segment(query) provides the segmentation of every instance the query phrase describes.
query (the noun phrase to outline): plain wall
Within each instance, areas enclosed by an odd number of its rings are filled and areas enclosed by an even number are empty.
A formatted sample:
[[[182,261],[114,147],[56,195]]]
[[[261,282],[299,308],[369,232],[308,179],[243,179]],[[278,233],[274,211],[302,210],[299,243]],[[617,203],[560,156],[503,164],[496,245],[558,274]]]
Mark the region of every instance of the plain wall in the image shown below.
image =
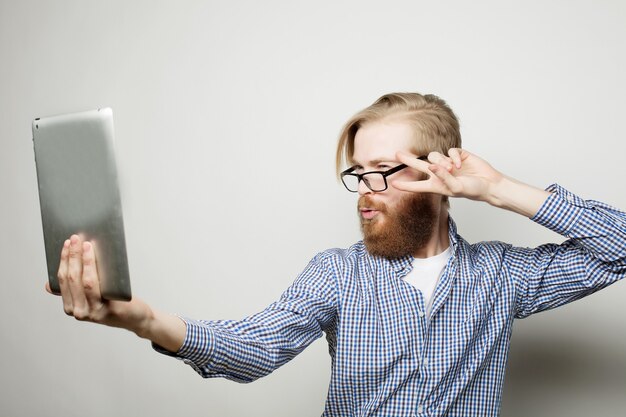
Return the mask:
[[[406,1],[402,2],[186,1],[0,0],[0,264],[3,287],[0,308],[0,416],[315,416],[321,414],[328,385],[330,361],[323,338],[274,374],[246,386],[223,380],[204,380],[183,363],[155,353],[148,343],[127,332],[79,322],[65,316],[59,299],[44,292],[46,269],[30,125],[32,118],[108,106],[113,107],[133,293],[159,309],[196,318],[240,318],[258,311],[278,297],[317,252],[332,247],[346,247],[360,238],[354,199],[336,180],[333,166],[337,133],[346,119],[384,93],[394,91],[433,92],[448,101],[461,120],[464,147],[480,155],[507,174],[543,188],[556,181],[581,196],[624,208],[624,98],[626,94],[626,3],[622,1]],[[516,323],[503,398],[503,416],[623,416],[626,411],[626,334],[624,327],[626,286],[623,282],[584,300]],[[463,236],[470,241],[503,240],[524,247],[562,239],[519,216],[474,202],[453,200],[451,211]]]

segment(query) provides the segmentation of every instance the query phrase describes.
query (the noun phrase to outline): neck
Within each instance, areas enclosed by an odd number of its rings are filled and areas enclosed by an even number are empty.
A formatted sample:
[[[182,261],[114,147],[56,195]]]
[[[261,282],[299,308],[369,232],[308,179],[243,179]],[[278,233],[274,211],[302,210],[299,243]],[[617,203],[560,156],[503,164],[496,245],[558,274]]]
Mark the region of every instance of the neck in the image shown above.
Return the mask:
[[[446,204],[442,204],[436,220],[437,225],[436,229],[429,240],[426,245],[416,251],[413,255],[416,258],[428,258],[439,254],[446,250],[449,246],[449,239],[448,212]]]

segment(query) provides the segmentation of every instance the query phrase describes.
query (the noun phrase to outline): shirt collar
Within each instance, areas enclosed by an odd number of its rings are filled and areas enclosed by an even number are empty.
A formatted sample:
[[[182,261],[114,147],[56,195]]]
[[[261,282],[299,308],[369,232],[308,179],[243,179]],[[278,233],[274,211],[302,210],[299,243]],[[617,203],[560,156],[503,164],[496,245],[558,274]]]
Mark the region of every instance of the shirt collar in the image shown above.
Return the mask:
[[[449,232],[448,231],[450,245],[452,256],[455,256],[458,248],[458,236],[456,223],[454,221],[451,216],[448,216],[448,220]]]

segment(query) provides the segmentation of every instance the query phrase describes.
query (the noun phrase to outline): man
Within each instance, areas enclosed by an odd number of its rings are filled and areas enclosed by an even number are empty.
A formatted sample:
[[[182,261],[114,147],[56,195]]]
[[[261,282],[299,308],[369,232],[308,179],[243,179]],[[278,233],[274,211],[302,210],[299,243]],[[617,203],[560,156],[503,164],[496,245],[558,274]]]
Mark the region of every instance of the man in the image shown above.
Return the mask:
[[[245,383],[266,375],[295,356],[325,332],[332,361],[331,379],[324,416],[498,416],[506,361],[513,320],[578,299],[623,278],[626,273],[626,214],[601,203],[583,200],[556,185],[545,191],[519,182],[500,173],[478,157],[461,148],[458,121],[446,103],[433,95],[387,94],[356,115],[344,126],[337,152],[338,170],[345,159],[351,167],[339,174],[348,190],[359,193],[358,211],[365,240],[344,250],[334,249],[319,253],[278,301],[259,313],[240,321],[194,321],[164,314],[135,299],[129,303],[101,301],[92,246],[73,235],[63,246],[59,276],[64,310],[78,319],[126,328],[152,341],[158,351],[181,358],[204,377],[222,377]],[[560,245],[544,245],[535,249],[518,248],[499,242],[469,244],[461,238],[447,212],[449,196],[476,199],[523,215],[571,239]]]

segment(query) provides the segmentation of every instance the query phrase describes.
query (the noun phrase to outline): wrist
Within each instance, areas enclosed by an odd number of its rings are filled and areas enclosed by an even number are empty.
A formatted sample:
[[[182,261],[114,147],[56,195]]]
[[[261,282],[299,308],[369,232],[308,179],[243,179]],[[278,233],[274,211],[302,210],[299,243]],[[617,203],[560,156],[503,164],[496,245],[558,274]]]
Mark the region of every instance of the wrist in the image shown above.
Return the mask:
[[[550,193],[544,190],[529,185],[512,178],[503,175],[499,181],[493,183],[491,187],[486,201],[490,204],[496,207],[512,211],[530,218],[532,218],[537,212]]]
[[[503,175],[498,180],[490,184],[490,185],[486,202],[494,207],[507,209],[507,201],[510,199],[506,197],[511,193],[513,188],[516,186],[516,182],[510,178]]]
[[[154,312],[148,304],[138,301],[135,309],[134,318],[132,316],[128,321],[132,324],[127,328],[141,338],[149,339],[154,330],[156,317]]]
[[[183,345],[186,335],[186,324],[182,319],[177,316],[160,312],[150,309],[149,312],[142,321],[140,326],[133,331],[140,337],[148,340],[171,352],[177,352]]]

